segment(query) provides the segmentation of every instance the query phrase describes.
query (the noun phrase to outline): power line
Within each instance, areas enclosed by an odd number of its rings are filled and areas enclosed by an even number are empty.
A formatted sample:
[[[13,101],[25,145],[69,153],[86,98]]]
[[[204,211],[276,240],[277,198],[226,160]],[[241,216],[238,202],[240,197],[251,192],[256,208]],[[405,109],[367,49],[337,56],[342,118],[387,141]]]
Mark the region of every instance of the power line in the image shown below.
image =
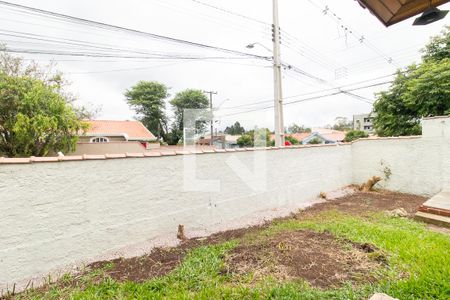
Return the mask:
[[[392,58],[386,55],[379,49],[368,41],[365,35],[361,34],[358,34],[355,30],[351,29],[348,25],[344,24],[341,17],[340,17],[334,12],[330,9],[328,5],[325,5],[325,7],[322,7],[314,2],[313,0],[306,0],[311,4],[322,12],[324,16],[328,16],[341,28],[347,33],[352,35],[362,44],[363,44],[373,51],[379,55],[390,64],[392,64],[398,68],[401,67],[397,65]]]
[[[41,50],[35,49],[7,48],[3,51],[13,53],[38,54],[46,55],[67,56],[87,57],[110,58],[122,58],[126,59],[129,58],[136,59],[163,60],[194,60],[217,59],[237,59],[236,57],[206,56],[196,56],[198,57],[190,56],[169,56],[171,55],[164,56],[158,55],[150,56],[138,56],[124,55],[120,56],[115,54],[111,54],[91,52],[83,52],[63,51]]]
[[[182,64],[194,61],[195,60],[184,60],[186,61],[177,62],[166,64],[156,65],[147,67],[131,68],[114,69],[110,70],[95,71],[79,72],[66,73],[64,74],[73,75],[96,74],[109,73],[122,72],[135,71],[144,70],[148,70],[156,68],[165,67]],[[228,65],[232,64],[248,66],[253,67],[259,67],[266,68],[267,66],[260,65],[254,64],[245,64],[230,62],[217,61],[206,59],[202,59],[201,61],[209,63],[223,63]]]
[[[77,23],[78,24],[83,24],[99,28],[107,29],[131,33],[155,39],[173,43],[180,44],[212,50],[244,56],[266,60],[270,60],[270,57],[267,57],[225,48],[190,41],[171,37],[137,30],[115,25],[105,23],[72,16],[26,6],[7,2],[3,1],[0,1],[0,5],[3,5],[9,7],[13,7],[39,14],[49,16],[54,18],[61,19]]]
[[[371,82],[389,77],[396,75],[398,73],[395,73],[391,74],[378,77],[360,81],[347,84],[327,89],[314,91],[307,93],[298,94],[284,97],[283,99],[290,99],[320,93],[343,89],[349,87],[366,83]],[[271,102],[274,100],[272,99],[268,99],[266,100],[258,101],[246,104],[239,105],[235,106],[222,108],[223,109],[232,109],[261,104]],[[368,88],[384,84],[390,83],[393,81],[386,81],[388,82],[377,83],[374,85],[363,86],[363,88]],[[350,91],[354,91],[352,90],[347,90]]]
[[[372,100],[357,94],[346,91],[342,91],[342,93],[350,96],[358,100],[372,105],[374,101]]]
[[[219,7],[213,5],[197,0],[191,0],[196,3],[207,7],[212,8],[219,11],[232,15],[248,20],[264,25],[269,26],[271,26],[272,25],[268,23],[257,19],[255,18],[249,17],[239,13]]]
[[[78,46],[82,47],[93,48],[103,50],[108,50],[126,52],[131,52],[139,54],[150,54],[148,53],[157,54],[165,54],[163,55],[171,54],[176,55],[180,53],[167,53],[155,51],[150,52],[146,50],[141,49],[119,48],[112,45],[100,43],[94,43],[87,41],[78,40],[72,39],[60,38],[49,36],[43,35],[24,32],[13,31],[7,30],[0,30],[0,35],[5,36],[19,38],[21,39],[34,40],[71,46],[72,50],[74,48],[72,46]],[[15,42],[20,42],[18,41],[12,41]]]
[[[183,61],[181,62],[177,62],[168,64],[164,64],[156,65],[149,67],[129,68],[118,69],[110,70],[81,72],[72,72],[66,73],[64,74],[70,75],[74,75],[93,74],[112,73],[115,72],[125,72],[132,71],[147,70],[162,67],[177,65],[190,62],[191,61]]]
[[[289,102],[285,102],[284,105],[290,105],[309,101],[316,100],[333,96],[340,94],[346,94],[355,96],[355,94],[349,93],[352,91],[364,89],[376,86],[384,85],[385,84],[392,83],[392,81],[386,81],[388,82],[384,82],[371,85],[352,89],[348,90],[342,90],[324,95],[315,96],[307,98],[291,101]],[[242,112],[233,113],[220,116],[221,117],[233,116],[235,115],[244,114],[257,111],[269,109],[275,107],[272,105],[264,107],[254,109]],[[361,100],[366,103],[370,104],[374,104],[373,103],[364,99],[360,99],[357,94],[355,99]]]
[[[244,25],[243,23],[232,22],[229,20],[221,19],[216,16],[214,16],[204,13],[202,13],[197,10],[192,11],[186,7],[182,7],[178,4],[175,5],[168,2],[168,1],[154,0],[152,1],[155,2],[160,6],[173,11],[177,11],[180,13],[195,16],[196,19],[200,17],[210,22],[218,24],[227,28],[227,29],[232,28],[241,32],[244,30],[253,34],[257,32],[265,36],[270,35],[270,29],[268,26],[260,27],[260,24],[252,23],[248,23]],[[250,27],[246,25],[253,25],[258,27]]]
[[[341,65],[334,62],[330,60],[322,53],[320,51],[309,45],[295,36],[284,30],[281,30],[285,37],[282,41],[282,44],[286,47],[296,52],[315,63],[329,69],[329,65],[330,66],[335,69],[341,67]]]
[[[290,41],[284,43],[284,40],[280,43],[289,49],[301,55],[307,59],[315,63],[320,65],[325,68],[330,69],[328,65],[330,64],[328,60],[321,58],[318,51],[304,43],[303,44],[307,46],[302,45],[302,42],[294,36],[284,30],[281,30],[282,33],[286,35],[286,39]],[[202,1],[196,0],[191,0],[196,3],[216,10],[227,14],[235,16],[267,26],[272,26],[269,23],[250,17],[244,15],[239,13],[206,3]],[[296,45],[300,45],[298,50],[296,49]],[[308,48],[313,49],[311,50],[307,49]],[[301,48],[304,47],[305,49]]]
[[[287,63],[283,62],[282,64],[285,68],[286,70],[290,70],[297,73],[305,76],[315,80],[319,82],[320,83],[326,83],[328,82],[324,79],[316,76],[305,71],[294,65]]]

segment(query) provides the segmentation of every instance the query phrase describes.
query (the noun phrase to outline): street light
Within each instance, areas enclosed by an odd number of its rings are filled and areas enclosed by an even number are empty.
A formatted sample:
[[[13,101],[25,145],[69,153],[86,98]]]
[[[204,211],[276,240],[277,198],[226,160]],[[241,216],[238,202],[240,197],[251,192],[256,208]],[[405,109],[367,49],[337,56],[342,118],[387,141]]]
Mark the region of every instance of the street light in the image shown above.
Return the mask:
[[[282,95],[282,87],[281,64],[279,50],[279,45],[276,43],[274,43],[274,51],[273,51],[264,45],[258,42],[247,44],[246,48],[253,49],[257,45],[272,53],[273,57],[274,79],[274,95],[275,93],[274,102],[274,106],[275,116],[274,120],[275,138],[275,144],[277,147],[284,146],[284,129]]]
[[[448,11],[449,10],[439,10],[438,8],[434,7],[430,7],[419,17],[415,19],[413,25],[417,26],[418,25],[427,25],[442,19],[447,15]]]
[[[261,43],[257,42],[253,43],[252,43],[246,46],[246,48],[251,49],[252,49],[257,45],[261,46],[262,47],[269,52],[273,54],[273,51]]]

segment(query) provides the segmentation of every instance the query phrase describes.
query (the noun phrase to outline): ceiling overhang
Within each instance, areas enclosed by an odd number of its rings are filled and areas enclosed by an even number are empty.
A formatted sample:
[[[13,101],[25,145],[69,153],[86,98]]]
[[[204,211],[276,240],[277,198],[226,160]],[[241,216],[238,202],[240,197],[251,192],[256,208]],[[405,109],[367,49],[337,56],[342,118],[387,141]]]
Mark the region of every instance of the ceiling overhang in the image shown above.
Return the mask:
[[[419,14],[427,10],[430,6],[435,7],[439,6],[450,1],[450,0],[381,0],[357,0],[363,7],[368,9],[373,14],[387,27],[402,21]]]

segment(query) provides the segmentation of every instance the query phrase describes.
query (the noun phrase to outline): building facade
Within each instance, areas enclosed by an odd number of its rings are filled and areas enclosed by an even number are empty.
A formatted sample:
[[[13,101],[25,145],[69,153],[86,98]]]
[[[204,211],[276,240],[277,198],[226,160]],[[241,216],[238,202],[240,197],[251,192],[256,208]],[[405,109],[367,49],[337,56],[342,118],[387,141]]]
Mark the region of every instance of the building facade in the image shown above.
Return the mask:
[[[371,113],[367,114],[353,115],[353,129],[363,131],[369,134],[371,134],[375,132],[373,124],[373,121],[376,116],[376,113]]]
[[[125,153],[141,153],[155,148],[159,148],[159,143],[156,137],[139,121],[96,120],[89,120],[89,129],[84,133],[80,135],[76,150],[71,155],[81,155],[85,154],[94,155]]]

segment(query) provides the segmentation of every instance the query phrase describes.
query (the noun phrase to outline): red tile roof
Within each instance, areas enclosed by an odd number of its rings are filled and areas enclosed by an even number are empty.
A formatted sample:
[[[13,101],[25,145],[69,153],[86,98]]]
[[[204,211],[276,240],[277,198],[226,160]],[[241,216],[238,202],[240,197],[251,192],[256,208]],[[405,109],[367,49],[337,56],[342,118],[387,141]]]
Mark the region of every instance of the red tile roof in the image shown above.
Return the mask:
[[[91,125],[89,130],[85,133],[88,137],[93,135],[97,136],[102,135],[108,136],[109,135],[122,135],[126,136],[127,140],[156,140],[155,136],[139,121],[124,121],[102,120],[90,120],[85,122],[87,122]]]
[[[288,136],[290,136],[296,139],[300,142],[304,139],[311,135],[311,133],[306,133],[306,132],[304,133],[300,133],[288,134]]]
[[[343,141],[345,139],[346,133],[341,131],[336,131],[334,130],[330,133],[321,134],[323,137],[329,140],[336,141]]]
[[[313,133],[308,133],[304,132],[306,133],[299,133],[289,134],[285,134],[285,136],[289,136],[293,137],[299,141],[300,142],[311,135]],[[272,133],[270,137],[272,141],[273,140],[275,139],[275,135],[273,134]]]

